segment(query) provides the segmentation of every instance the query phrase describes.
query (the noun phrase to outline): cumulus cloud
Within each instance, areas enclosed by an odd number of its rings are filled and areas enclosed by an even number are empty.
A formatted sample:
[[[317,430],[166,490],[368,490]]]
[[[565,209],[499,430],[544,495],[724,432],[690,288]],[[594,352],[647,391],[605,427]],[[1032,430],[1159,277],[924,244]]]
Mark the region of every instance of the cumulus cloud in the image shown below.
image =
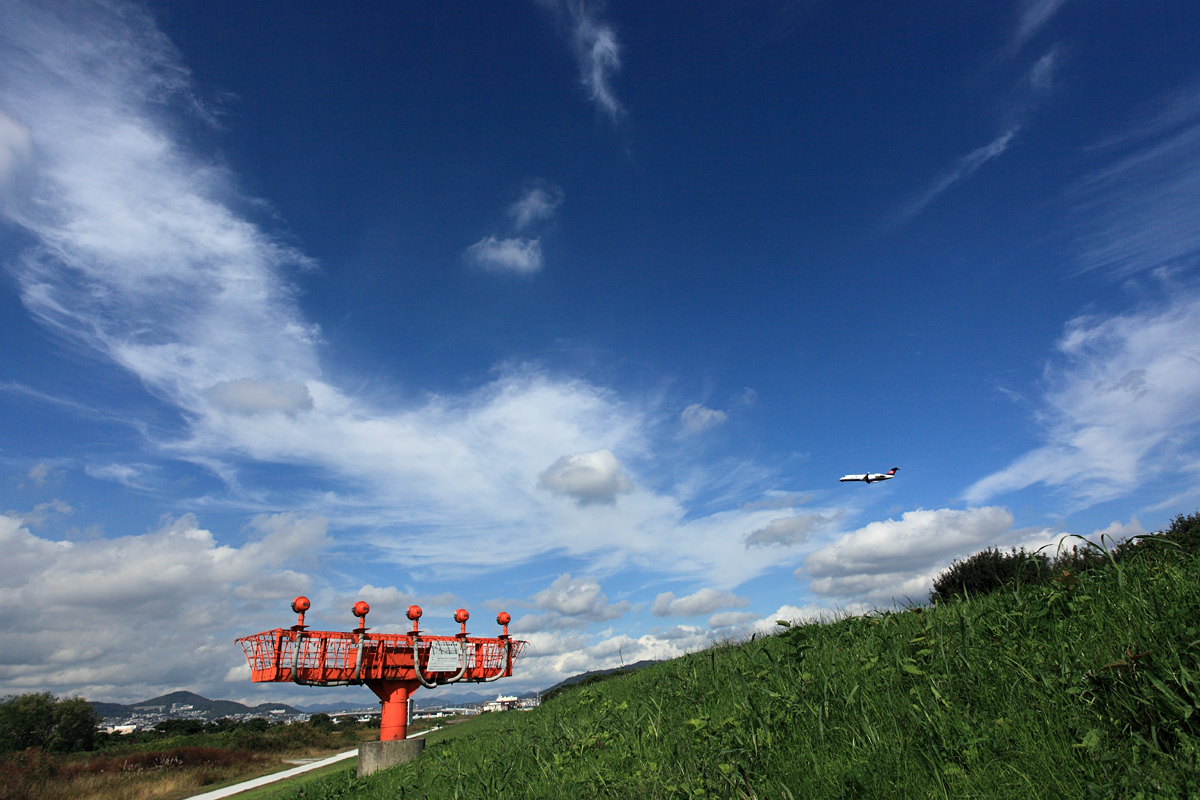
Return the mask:
[[[469,260],[488,271],[524,275],[529,275],[541,270],[543,259],[540,239],[511,238],[501,239],[489,235],[469,247],[466,254]]]
[[[925,594],[933,578],[953,558],[968,555],[985,547],[1010,541],[1013,518],[1009,511],[998,506],[962,510],[946,509],[906,511],[900,519],[873,522],[810,554],[801,568],[796,571],[797,578],[807,577],[810,589],[818,594],[886,602],[895,598]]]
[[[1047,389],[1040,414],[1045,444],[1028,452],[1003,469],[976,482],[965,493],[968,502],[976,503],[1038,483],[1061,488],[1080,504],[1089,505],[1128,494],[1153,475],[1178,468],[1200,431],[1200,294],[1181,294],[1167,304],[1108,318],[1085,316],[1071,320],[1057,346],[1061,359],[1046,368]]]
[[[680,414],[681,425],[685,433],[694,434],[702,432],[723,424],[728,418],[725,411],[708,408],[698,403],[687,406]]]
[[[528,189],[522,197],[509,208],[509,212],[516,230],[521,231],[536,223],[547,220],[552,218],[564,201],[564,193],[559,187],[539,183]]]
[[[652,613],[657,616],[698,616],[711,613],[724,608],[743,608],[749,604],[749,600],[728,591],[720,591],[705,587],[690,595],[678,598],[672,591],[658,594],[651,608]]]
[[[613,26],[600,17],[602,5],[592,0],[539,0],[541,5],[554,13],[568,27],[571,44],[579,63],[580,79],[591,100],[612,119],[618,118],[624,111],[612,86],[612,80],[621,67],[620,48]]]
[[[768,635],[778,633],[786,627],[778,624],[780,621],[792,624],[824,623],[850,616],[860,615],[871,611],[873,607],[865,603],[849,603],[835,608],[812,603],[800,607],[786,603],[773,613],[767,615],[753,624],[752,631],[761,635]]]
[[[716,613],[708,619],[708,626],[715,629],[724,628],[739,627],[748,622],[759,619],[759,615],[752,612],[731,612]]]
[[[582,627],[591,622],[604,622],[618,618],[631,609],[629,602],[609,603],[598,582],[591,578],[576,578],[567,573],[561,575],[548,587],[531,597],[528,603],[546,612],[541,614],[526,615],[513,622],[514,631],[541,631],[566,628]]]
[[[838,509],[835,513],[827,515],[816,513],[800,513],[773,520],[766,526],[752,532],[745,537],[745,547],[790,546],[805,542],[811,534],[826,529],[844,516],[844,509]]]
[[[597,451],[564,456],[555,461],[549,468],[540,475],[538,485],[553,492],[570,497],[582,505],[593,503],[614,503],[617,495],[632,491],[634,485],[625,475],[619,462],[611,450],[604,448]]]
[[[188,514],[146,534],[78,542],[45,540],[31,533],[18,518],[0,515],[0,602],[12,612],[0,618],[0,632],[5,642],[5,657],[0,660],[0,688],[4,693],[40,690],[132,699],[150,689],[172,690],[184,686],[202,688],[237,666],[242,655],[228,644],[233,637],[256,631],[230,627],[235,617],[240,625],[254,625],[256,604],[267,598],[285,599],[310,587],[308,575],[285,568],[312,557],[325,543],[326,522],[323,518],[282,515],[256,517],[253,526],[256,536],[239,547],[222,544]]]

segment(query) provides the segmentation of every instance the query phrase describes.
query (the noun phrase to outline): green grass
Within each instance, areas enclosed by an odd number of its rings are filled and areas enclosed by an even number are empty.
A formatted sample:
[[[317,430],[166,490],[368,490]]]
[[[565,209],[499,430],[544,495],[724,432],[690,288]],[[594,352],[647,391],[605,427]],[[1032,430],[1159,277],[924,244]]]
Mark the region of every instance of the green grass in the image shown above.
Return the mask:
[[[357,767],[357,759],[346,759],[346,760],[288,779],[233,795],[236,800],[280,800],[300,796],[299,793],[314,783],[326,781],[330,779],[345,781],[353,778]],[[206,792],[220,787],[206,787]],[[288,765],[288,768],[293,768],[297,765]]]
[[[348,775],[319,780],[281,797],[378,799],[415,798],[929,798],[1200,797],[1200,560],[1163,551],[1128,558],[1121,566],[933,607],[789,627],[776,636],[717,647],[558,696],[533,712],[488,715],[433,737],[419,760],[360,780]]]

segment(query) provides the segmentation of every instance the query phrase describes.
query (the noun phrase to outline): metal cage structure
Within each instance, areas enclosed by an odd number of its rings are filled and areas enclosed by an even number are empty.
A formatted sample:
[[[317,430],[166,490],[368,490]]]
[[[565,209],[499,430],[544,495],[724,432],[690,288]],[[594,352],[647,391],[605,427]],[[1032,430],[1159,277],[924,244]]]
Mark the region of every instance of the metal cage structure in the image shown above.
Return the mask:
[[[420,606],[410,606],[406,615],[414,622],[412,631],[402,634],[369,634],[366,622],[369,605],[361,600],[351,609],[360,625],[350,632],[308,630],[303,616],[312,606],[305,596],[294,599],[291,609],[300,615],[298,623],[287,629],[278,628],[237,639],[247,658],[253,682],[288,682],[306,686],[333,686],[366,685],[381,699],[381,741],[403,740],[407,734],[407,700],[421,686],[430,688],[459,682],[472,683],[490,682],[512,675],[513,663],[523,654],[528,642],[512,639],[507,632],[512,616],[502,611],[496,618],[504,633],[494,638],[470,637],[465,628],[470,613],[461,608],[453,615],[461,630],[454,636],[430,636],[419,630]]]

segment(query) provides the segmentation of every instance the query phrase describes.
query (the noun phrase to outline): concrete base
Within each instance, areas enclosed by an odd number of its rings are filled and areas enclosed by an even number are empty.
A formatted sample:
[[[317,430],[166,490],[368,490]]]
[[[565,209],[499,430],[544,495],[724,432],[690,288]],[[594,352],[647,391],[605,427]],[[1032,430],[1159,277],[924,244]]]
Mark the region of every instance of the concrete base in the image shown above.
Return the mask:
[[[362,777],[392,766],[409,762],[421,754],[425,744],[424,738],[415,738],[402,740],[367,742],[360,743],[357,768],[357,776]]]

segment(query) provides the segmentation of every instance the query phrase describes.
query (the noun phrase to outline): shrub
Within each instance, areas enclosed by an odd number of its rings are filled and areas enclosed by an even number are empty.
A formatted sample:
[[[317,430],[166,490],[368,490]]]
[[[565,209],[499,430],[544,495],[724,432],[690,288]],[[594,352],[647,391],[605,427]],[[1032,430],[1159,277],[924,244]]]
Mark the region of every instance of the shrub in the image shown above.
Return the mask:
[[[1038,582],[1049,576],[1051,565],[1050,559],[1040,553],[1028,553],[1023,549],[1012,549],[1008,554],[996,548],[988,548],[965,559],[954,561],[951,566],[934,581],[931,601],[948,601],[965,595],[976,596],[986,594],[1020,580],[1025,583]]]

